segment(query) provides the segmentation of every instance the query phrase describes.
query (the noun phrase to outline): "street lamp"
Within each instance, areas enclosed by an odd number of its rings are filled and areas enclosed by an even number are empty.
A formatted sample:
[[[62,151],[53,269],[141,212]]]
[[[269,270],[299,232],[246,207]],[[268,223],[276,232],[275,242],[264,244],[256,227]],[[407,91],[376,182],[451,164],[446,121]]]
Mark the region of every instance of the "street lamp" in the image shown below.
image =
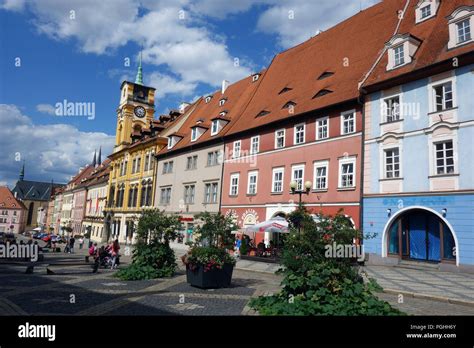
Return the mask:
[[[312,186],[312,182],[310,181],[306,181],[304,184],[304,189],[298,190],[298,184],[296,181],[292,181],[290,184],[291,194],[298,194],[299,196],[299,207],[303,206],[302,205],[302,195],[304,194],[308,195],[310,192]]]
[[[295,180],[290,183],[290,190],[291,190],[290,194],[298,194],[299,196],[299,207],[301,210],[302,206],[302,195],[304,194],[308,195],[309,194],[312,187],[312,182],[307,180],[304,184],[304,190],[302,189],[298,190],[298,184]],[[302,232],[301,231],[300,221],[298,221],[298,233]]]

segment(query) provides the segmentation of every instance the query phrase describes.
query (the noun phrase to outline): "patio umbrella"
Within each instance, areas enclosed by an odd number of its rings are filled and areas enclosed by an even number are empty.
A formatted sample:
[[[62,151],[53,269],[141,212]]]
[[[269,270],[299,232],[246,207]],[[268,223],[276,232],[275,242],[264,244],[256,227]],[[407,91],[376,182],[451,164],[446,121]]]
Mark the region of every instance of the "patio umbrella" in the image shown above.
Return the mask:
[[[35,228],[34,227],[33,231],[41,231],[41,228],[39,227]]]
[[[246,232],[263,232],[284,233],[288,233],[288,223],[284,218],[280,217],[276,217],[271,219],[252,226],[250,226],[246,228]]]

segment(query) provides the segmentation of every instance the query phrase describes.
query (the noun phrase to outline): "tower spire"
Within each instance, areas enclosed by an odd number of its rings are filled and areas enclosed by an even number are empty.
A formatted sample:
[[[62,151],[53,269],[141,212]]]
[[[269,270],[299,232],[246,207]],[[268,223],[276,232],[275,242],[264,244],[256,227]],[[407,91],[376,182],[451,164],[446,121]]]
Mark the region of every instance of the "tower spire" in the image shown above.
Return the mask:
[[[25,170],[25,160],[23,160],[23,163],[21,171],[20,169],[19,180],[22,181],[24,180]]]
[[[101,162],[102,164],[101,155],[101,147],[100,145],[98,156],[97,162],[97,166],[100,166]]]
[[[92,166],[95,167],[96,165],[96,149],[94,152],[93,162],[92,160]]]
[[[135,82],[137,84],[143,85],[142,67],[142,51],[140,51],[139,59],[139,63],[136,77]]]

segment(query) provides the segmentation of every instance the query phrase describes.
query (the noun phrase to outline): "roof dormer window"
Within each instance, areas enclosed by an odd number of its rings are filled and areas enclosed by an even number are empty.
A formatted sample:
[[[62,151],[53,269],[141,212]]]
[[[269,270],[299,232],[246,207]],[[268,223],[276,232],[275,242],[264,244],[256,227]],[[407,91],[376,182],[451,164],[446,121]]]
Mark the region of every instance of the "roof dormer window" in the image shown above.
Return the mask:
[[[256,117],[261,117],[266,115],[270,113],[270,112],[266,110],[263,110],[259,112]]]
[[[282,94],[292,90],[293,89],[289,87],[285,87],[277,94]]]
[[[202,125],[200,122],[199,124],[191,128],[191,142],[193,142],[199,139],[199,138],[208,128],[209,127]]]
[[[322,80],[329,77],[333,75],[335,73],[328,71],[326,71],[322,73],[318,78],[318,80]]]
[[[388,63],[386,69],[391,70],[398,68],[407,64],[411,63],[416,52],[421,42],[417,39],[409,34],[402,35],[397,33],[390,41],[386,43],[388,55]]]
[[[320,91],[316,93],[313,97],[313,99],[321,97],[328,94],[332,93],[332,91],[327,89],[321,89]]]
[[[212,98],[211,96],[206,96],[205,98],[205,102],[208,103],[209,103]]]
[[[223,111],[218,114],[221,116],[226,116],[227,112],[228,111]]]
[[[472,28],[474,25],[474,6],[463,6],[458,8],[448,17],[449,33],[448,49],[454,48],[458,46],[473,42]]]
[[[225,98],[221,99],[219,101],[219,106],[223,106],[225,103],[227,99]]]
[[[287,109],[294,108],[295,105],[296,107],[296,103],[292,101],[288,101],[283,107],[282,109]]]
[[[191,141],[196,141],[198,137],[198,131],[197,127],[193,127],[195,128],[192,128],[191,139]]]
[[[254,74],[252,77],[252,82],[255,82],[259,79],[260,75],[261,74]]]
[[[211,135],[216,135],[218,133],[219,129],[219,121],[217,119],[212,121],[211,131]]]
[[[417,5],[415,11],[415,20],[417,24],[435,16],[437,11],[439,7],[440,1],[438,0],[420,0]]]

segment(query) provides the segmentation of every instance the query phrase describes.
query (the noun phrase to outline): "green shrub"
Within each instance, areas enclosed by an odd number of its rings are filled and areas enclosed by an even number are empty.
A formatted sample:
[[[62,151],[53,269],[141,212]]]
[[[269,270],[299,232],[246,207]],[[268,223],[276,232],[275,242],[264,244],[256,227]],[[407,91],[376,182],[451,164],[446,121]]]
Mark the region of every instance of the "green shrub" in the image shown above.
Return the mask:
[[[403,314],[372,294],[376,287],[373,283],[366,285],[357,270],[352,258],[328,258],[325,254],[325,246],[332,243],[343,244],[351,244],[355,238],[361,238],[359,230],[354,229],[349,219],[340,212],[333,217],[320,214],[316,217],[317,222],[309,215],[303,207],[289,215],[290,227],[290,234],[286,240],[282,258],[283,269],[279,271],[284,277],[282,283],[283,288],[277,295],[252,299],[250,305],[264,315],[398,315]]]
[[[137,230],[137,242],[133,251],[132,258],[132,264],[127,267],[120,269],[115,275],[124,280],[134,280],[149,279],[172,276],[175,273],[177,266],[174,252],[170,246],[169,241],[175,239],[181,227],[181,224],[178,216],[169,216],[159,210],[145,210],[139,220]]]

